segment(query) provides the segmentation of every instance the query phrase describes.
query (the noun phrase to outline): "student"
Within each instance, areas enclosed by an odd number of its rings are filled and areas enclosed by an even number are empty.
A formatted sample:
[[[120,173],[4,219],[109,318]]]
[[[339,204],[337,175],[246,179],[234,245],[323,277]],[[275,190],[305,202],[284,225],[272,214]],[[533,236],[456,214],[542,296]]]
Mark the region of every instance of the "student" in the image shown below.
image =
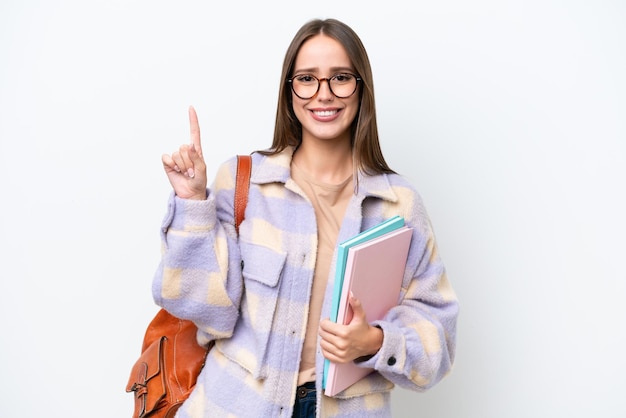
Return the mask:
[[[358,36],[344,23],[331,19],[309,21],[298,31],[287,50],[283,65],[273,142],[270,149],[254,152],[248,204],[239,232],[235,231],[233,209],[236,163],[234,157],[221,166],[209,190],[197,116],[190,107],[191,143],[162,158],[164,169],[174,190],[162,229],[163,257],[152,286],[155,302],[180,318],[193,320],[198,327],[198,339],[201,344],[216,340],[193,392],[178,412],[176,417],[391,417],[390,392],[395,384],[421,392],[433,386],[450,371],[454,356],[458,304],[439,255],[430,223],[418,191],[387,165],[381,152],[377,130],[372,75],[368,56]],[[349,325],[339,325],[328,320],[334,280],[334,251],[340,242],[397,214],[414,230],[399,305],[391,309],[383,320],[367,323],[360,302],[353,297],[350,301],[355,316]],[[324,357],[336,362],[356,362],[376,371],[334,397],[324,396],[321,385]]]

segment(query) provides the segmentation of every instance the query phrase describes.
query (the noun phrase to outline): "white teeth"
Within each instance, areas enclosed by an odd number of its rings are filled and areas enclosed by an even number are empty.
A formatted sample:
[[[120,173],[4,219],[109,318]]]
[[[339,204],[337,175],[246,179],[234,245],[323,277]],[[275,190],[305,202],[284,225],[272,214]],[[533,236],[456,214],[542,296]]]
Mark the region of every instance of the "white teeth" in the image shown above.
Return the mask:
[[[314,111],[315,114],[321,117],[326,117],[331,116],[337,113],[337,110],[330,110],[326,111]]]

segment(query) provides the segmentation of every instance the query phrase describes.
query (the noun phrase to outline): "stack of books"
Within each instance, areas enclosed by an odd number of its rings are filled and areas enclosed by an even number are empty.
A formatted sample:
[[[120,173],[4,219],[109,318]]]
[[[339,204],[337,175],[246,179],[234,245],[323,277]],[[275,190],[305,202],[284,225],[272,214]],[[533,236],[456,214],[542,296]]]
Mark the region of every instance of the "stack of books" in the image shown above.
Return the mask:
[[[351,292],[360,301],[365,311],[367,321],[371,322],[382,318],[392,307],[397,306],[412,234],[412,229],[405,226],[403,217],[395,216],[339,244],[337,251],[337,263],[330,317],[331,321],[345,325],[349,324],[352,318],[352,311],[348,301]],[[322,387],[326,396],[333,396],[347,388],[373,371],[373,369],[358,366],[353,362],[338,364],[325,359]]]

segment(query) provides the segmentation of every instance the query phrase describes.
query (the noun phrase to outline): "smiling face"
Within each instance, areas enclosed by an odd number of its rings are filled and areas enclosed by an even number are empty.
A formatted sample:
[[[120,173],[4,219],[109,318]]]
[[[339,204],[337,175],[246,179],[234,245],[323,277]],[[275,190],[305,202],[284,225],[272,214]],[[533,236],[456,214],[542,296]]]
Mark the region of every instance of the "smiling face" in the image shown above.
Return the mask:
[[[302,99],[292,92],[292,103],[294,112],[302,127],[302,140],[343,141],[350,141],[350,127],[358,112],[359,102],[358,85],[356,92],[347,98],[339,98],[332,93],[329,87],[328,81],[321,81],[319,89],[316,95],[309,99]],[[343,46],[333,38],[321,34],[312,37],[303,44],[299,51],[295,61],[292,78],[309,75],[320,79],[329,79],[336,75],[344,73],[354,74],[355,70]]]

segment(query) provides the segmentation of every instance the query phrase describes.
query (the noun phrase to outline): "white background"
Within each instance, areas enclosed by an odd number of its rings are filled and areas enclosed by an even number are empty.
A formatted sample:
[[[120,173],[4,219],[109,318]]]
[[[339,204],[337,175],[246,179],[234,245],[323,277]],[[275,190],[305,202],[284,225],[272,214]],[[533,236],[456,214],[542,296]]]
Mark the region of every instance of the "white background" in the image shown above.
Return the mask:
[[[425,199],[450,277],[461,301],[457,362],[451,375],[429,392],[420,395],[400,389],[394,392],[395,417],[626,417],[626,276],[625,272],[626,86],[626,4],[616,0],[407,1],[259,2],[159,1],[64,1],[4,0],[0,5],[0,381],[2,417],[130,417],[133,397],[124,391],[130,368],[138,355],[145,327],[156,311],[149,287],[161,253],[158,231],[170,190],[159,159],[188,140],[187,106],[193,103],[199,114],[210,177],[226,157],[270,146],[282,58],[289,42],[301,24],[314,17],[337,17],[352,26],[361,35],[373,65],[381,141],[388,163],[415,183]]]

